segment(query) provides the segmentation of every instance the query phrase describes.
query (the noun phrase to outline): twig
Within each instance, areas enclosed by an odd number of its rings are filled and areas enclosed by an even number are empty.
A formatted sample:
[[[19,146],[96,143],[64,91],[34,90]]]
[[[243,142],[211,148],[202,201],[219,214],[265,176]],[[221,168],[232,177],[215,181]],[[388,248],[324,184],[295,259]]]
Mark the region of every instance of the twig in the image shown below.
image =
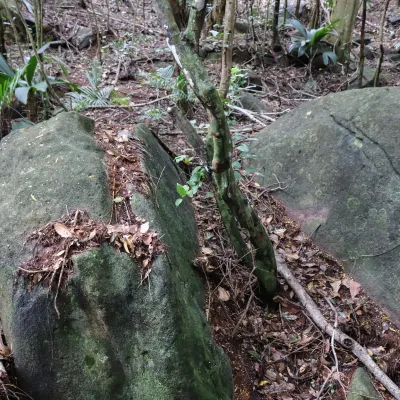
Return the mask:
[[[330,299],[326,297],[327,298],[325,298],[332,310],[334,311],[335,315],[334,330],[331,337],[331,349],[334,356],[335,361],[335,365],[331,370],[328,376],[325,380],[317,396],[317,400],[319,400],[324,391],[327,384],[330,379],[334,373],[339,371],[337,355],[336,356],[335,345],[335,330],[337,329],[338,321],[338,315],[337,311],[334,307]]]
[[[268,125],[254,117],[249,111],[239,107],[231,104],[227,104],[228,108],[238,111],[243,114],[245,115],[252,120],[263,126],[267,126]]]
[[[300,284],[282,259],[277,256],[277,270],[284,278],[295,293],[300,301],[316,324],[322,330],[331,336],[334,335],[336,341],[342,345],[346,349],[351,351],[365,366],[384,387],[393,395],[396,400],[400,400],[400,389],[377,365],[369,355],[367,351],[360,344],[338,329],[333,327],[324,317],[315,303]]]

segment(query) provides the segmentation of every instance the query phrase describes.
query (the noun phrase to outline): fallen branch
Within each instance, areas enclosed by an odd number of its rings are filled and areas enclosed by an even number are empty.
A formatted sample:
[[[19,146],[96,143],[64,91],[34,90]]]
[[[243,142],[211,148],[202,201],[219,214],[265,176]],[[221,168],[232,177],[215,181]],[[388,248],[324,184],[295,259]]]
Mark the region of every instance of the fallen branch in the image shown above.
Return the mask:
[[[292,273],[283,260],[276,256],[277,264],[277,270],[284,278],[297,296],[300,302],[305,308],[316,325],[322,330],[332,337],[346,349],[351,351],[365,366],[384,387],[394,396],[396,400],[400,400],[400,389],[376,364],[369,355],[365,348],[360,345],[360,344],[338,329],[335,329],[324,317],[313,300],[311,298]]]
[[[244,109],[237,106],[235,106],[231,104],[227,104],[228,108],[238,111],[245,115],[252,120],[263,126],[267,126],[265,123],[256,118],[248,111]]]

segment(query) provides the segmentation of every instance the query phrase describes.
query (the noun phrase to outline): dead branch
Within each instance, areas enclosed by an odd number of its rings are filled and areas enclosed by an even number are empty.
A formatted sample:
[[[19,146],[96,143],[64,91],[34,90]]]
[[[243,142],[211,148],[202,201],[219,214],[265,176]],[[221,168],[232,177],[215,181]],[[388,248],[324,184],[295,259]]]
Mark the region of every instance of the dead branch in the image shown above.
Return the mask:
[[[351,338],[340,330],[335,328],[326,320],[317,306],[298,281],[287,266],[285,262],[276,255],[277,265],[277,270],[284,278],[297,296],[300,302],[305,308],[316,325],[330,336],[334,336],[335,340],[339,343],[346,349],[351,351],[365,366],[384,387],[398,400],[400,400],[400,389],[376,364],[369,355],[365,348]]]

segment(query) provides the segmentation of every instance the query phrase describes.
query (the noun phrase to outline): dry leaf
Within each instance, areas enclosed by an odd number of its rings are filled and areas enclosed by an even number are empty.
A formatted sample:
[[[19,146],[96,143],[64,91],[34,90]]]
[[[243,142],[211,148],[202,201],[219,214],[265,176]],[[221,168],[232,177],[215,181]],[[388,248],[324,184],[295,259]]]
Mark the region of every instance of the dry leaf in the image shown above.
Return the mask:
[[[290,262],[292,262],[299,259],[299,255],[295,253],[293,254],[288,254],[288,252],[285,256],[287,261]]]
[[[215,252],[210,248],[206,247],[202,247],[201,252],[202,250],[202,253],[207,255],[211,255]]]
[[[143,234],[147,233],[149,229],[149,222],[147,222],[143,223],[140,227],[140,233]]]
[[[340,280],[336,280],[338,281],[332,282],[329,284],[332,286],[334,293],[335,294],[337,295],[342,283],[342,281]]]
[[[151,234],[148,234],[144,236],[143,237],[143,243],[147,245],[150,245],[152,241],[152,236],[154,236],[150,233]]]
[[[228,301],[230,299],[230,295],[228,291],[221,287],[218,287],[218,298],[222,301]]]
[[[55,223],[54,226],[55,231],[62,237],[65,238],[71,237],[72,235],[70,231],[67,227],[67,226],[61,223]]]
[[[361,289],[361,285],[357,282],[353,280],[345,279],[341,282],[350,290],[351,297],[353,298],[357,296],[360,293]]]

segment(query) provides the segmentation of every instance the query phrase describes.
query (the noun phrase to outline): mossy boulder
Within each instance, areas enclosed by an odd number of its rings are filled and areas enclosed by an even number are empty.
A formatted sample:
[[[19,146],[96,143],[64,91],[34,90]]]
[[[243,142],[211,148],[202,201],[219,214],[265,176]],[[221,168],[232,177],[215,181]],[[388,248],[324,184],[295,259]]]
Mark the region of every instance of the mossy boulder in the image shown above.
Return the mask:
[[[332,253],[344,263],[346,270],[362,283],[368,294],[385,307],[396,322],[400,323],[400,202],[400,115],[398,111],[400,88],[369,88],[333,94],[306,103],[281,118],[258,134],[258,141],[252,144],[250,152],[256,156],[250,160],[251,167],[265,175],[258,180],[265,186],[276,184],[276,177],[288,188],[273,194],[284,203],[290,216],[301,224],[302,228],[311,236],[320,247]]]
[[[353,373],[348,394],[347,399],[350,400],[378,400],[382,398],[375,388],[369,375],[367,371],[363,368],[359,367]]]
[[[14,132],[0,142],[0,313],[7,339],[13,348],[17,373],[22,387],[35,399],[97,399],[167,400],[184,399],[232,399],[233,385],[229,362],[225,354],[212,341],[210,329],[203,313],[204,297],[201,284],[191,264],[198,251],[196,225],[190,203],[185,201],[179,208],[175,207],[175,187],[180,178],[179,170],[145,126],[138,126],[137,131],[147,151],[143,157],[143,171],[158,179],[149,196],[133,195],[132,211],[148,220],[152,229],[156,229],[169,251],[156,258],[148,280],[142,285],[138,267],[132,259],[106,244],[73,257],[73,272],[66,287],[60,291],[57,302],[60,320],[54,310],[54,293],[45,285],[37,284],[29,290],[23,277],[16,278],[16,270],[32,253],[32,249],[23,245],[26,235],[65,214],[66,210],[85,209],[93,219],[108,221],[112,208],[103,153],[92,138],[93,122],[75,113],[64,113],[43,124]]]

